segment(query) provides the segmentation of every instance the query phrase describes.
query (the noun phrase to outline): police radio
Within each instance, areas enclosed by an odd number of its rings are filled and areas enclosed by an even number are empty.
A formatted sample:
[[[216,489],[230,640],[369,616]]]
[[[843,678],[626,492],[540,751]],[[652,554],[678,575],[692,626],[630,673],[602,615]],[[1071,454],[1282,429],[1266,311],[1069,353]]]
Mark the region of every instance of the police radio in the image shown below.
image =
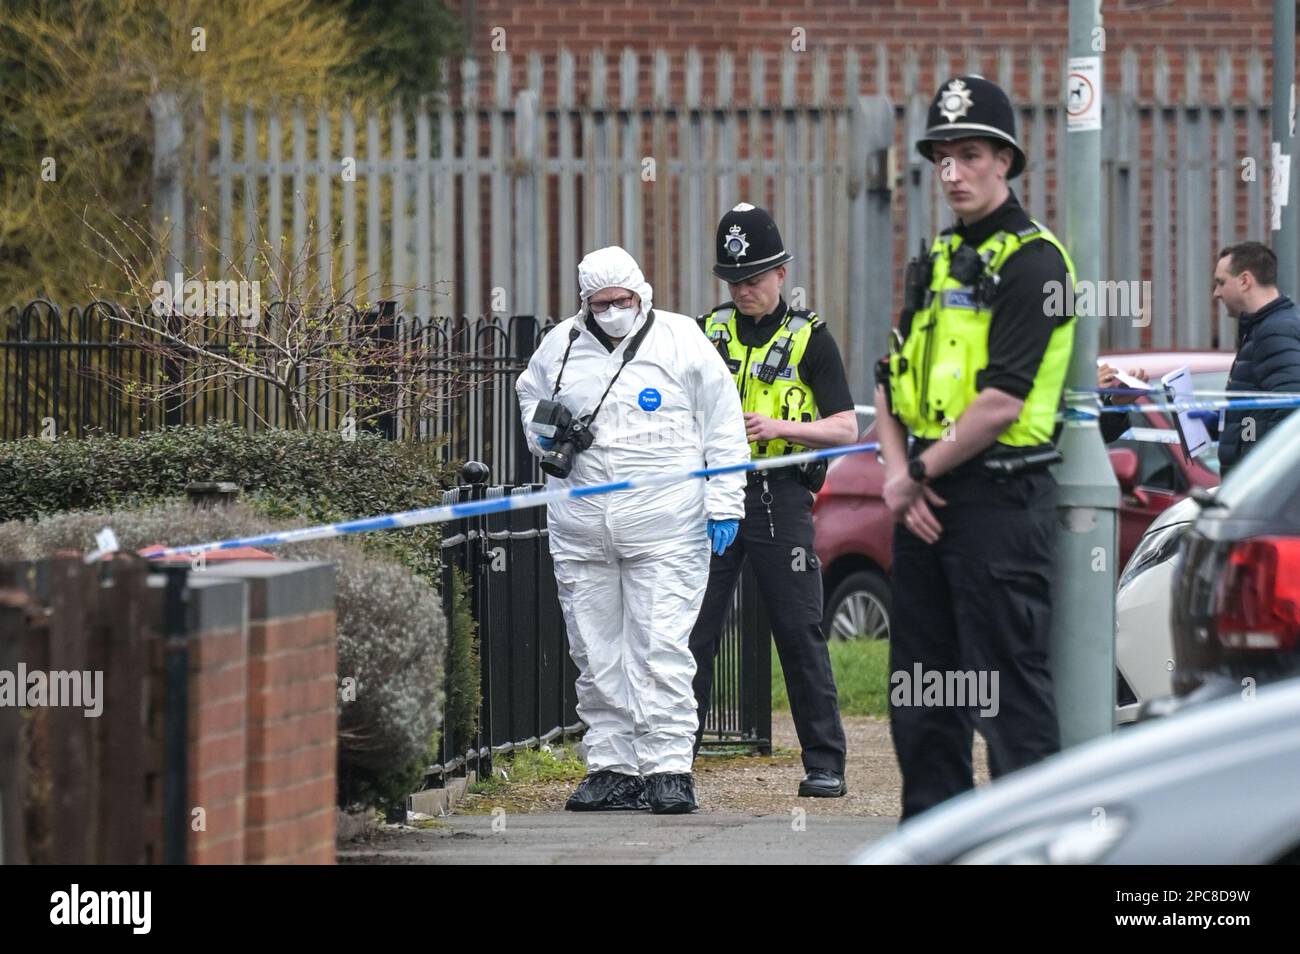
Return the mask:
[[[792,349],[791,335],[787,334],[780,337],[768,350],[763,360],[757,367],[754,372],[755,377],[764,384],[772,384],[780,373],[785,370],[788,365]]]
[[[919,246],[918,256],[908,261],[906,268],[903,301],[903,308],[911,314],[921,310],[926,306],[931,284],[933,267],[932,260],[926,252],[924,241]]]

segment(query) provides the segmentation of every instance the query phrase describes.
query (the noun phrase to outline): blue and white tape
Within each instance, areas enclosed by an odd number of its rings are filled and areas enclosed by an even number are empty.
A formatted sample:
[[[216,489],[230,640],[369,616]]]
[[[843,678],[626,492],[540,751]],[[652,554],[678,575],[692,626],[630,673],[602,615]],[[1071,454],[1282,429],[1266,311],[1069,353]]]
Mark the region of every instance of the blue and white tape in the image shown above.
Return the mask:
[[[1193,410],[1206,410],[1217,411],[1230,408],[1234,410],[1249,409],[1280,409],[1300,407],[1300,394],[1280,394],[1268,397],[1222,398],[1199,400],[1155,401],[1140,405],[1133,404],[1096,406],[1086,409],[1078,407],[1066,408],[1065,415],[1067,420],[1088,420],[1097,418],[1101,413],[1129,413],[1136,410],[1178,413]]]
[[[1066,398],[1086,398],[1098,395],[1135,395],[1139,396],[1162,395],[1166,392],[1160,387],[1137,388],[1126,387],[1096,388],[1066,389]],[[1292,398],[1300,399],[1300,392],[1266,391],[1247,391],[1201,388],[1197,388],[1187,393],[1197,396],[1211,396],[1229,398],[1254,398],[1259,397]]]
[[[556,501],[622,491],[644,489],[725,474],[770,470],[859,453],[878,451],[879,443],[871,442],[815,450],[733,465],[698,469],[571,488],[562,488],[420,509],[249,537],[167,548],[147,555],[151,560],[245,547],[262,547],[392,529],[401,529],[540,506]],[[86,558],[89,563],[116,549],[116,540],[101,532],[100,547]],[[104,547],[111,539],[111,548]]]
[[[245,547],[263,547],[393,529],[401,529],[540,506],[556,501],[622,491],[651,488],[724,474],[761,471],[878,450],[879,443],[870,442],[804,452],[722,467],[706,468],[573,488],[562,488],[420,509],[261,535],[163,549],[147,555],[151,560]],[[1138,394],[1133,388],[1100,389],[1072,389],[1066,396],[1071,401],[1092,400],[1092,408],[1068,407],[1064,412],[1065,420],[1095,420],[1103,413],[1128,413],[1138,409],[1174,413],[1193,410],[1300,408],[1300,394],[1291,393],[1266,395],[1254,392],[1194,392],[1201,394],[1220,394],[1225,396],[1209,400],[1151,402],[1141,405],[1096,405],[1098,394]],[[98,548],[85,558],[90,563],[120,548],[110,528],[105,528],[97,537]],[[1145,435],[1136,439],[1153,439]]]

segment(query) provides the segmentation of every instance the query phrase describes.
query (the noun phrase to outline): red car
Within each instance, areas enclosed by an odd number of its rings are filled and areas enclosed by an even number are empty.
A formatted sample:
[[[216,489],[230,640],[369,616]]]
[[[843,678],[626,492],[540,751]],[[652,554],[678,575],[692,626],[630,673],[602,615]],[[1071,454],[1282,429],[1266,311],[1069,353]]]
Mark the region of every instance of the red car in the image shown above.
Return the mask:
[[[882,500],[884,469],[872,453],[842,457],[831,463],[824,486],[817,495],[813,512],[816,551],[822,568],[824,591],[823,630],[832,638],[888,638],[890,603],[889,576],[891,564],[893,523]],[[1110,457],[1121,491],[1119,570],[1124,566],[1151,521],[1162,511],[1187,495],[1194,486],[1213,487],[1219,484],[1218,461],[1213,449],[1189,461],[1177,444],[1121,439],[1110,444]],[[1153,381],[1182,366],[1190,368],[1196,390],[1223,390],[1233,358],[1231,352],[1125,352],[1103,355],[1105,362],[1123,370],[1142,367]],[[1158,411],[1130,413],[1132,426],[1159,429],[1174,433],[1171,419]],[[870,440],[875,426],[867,424],[861,440]]]

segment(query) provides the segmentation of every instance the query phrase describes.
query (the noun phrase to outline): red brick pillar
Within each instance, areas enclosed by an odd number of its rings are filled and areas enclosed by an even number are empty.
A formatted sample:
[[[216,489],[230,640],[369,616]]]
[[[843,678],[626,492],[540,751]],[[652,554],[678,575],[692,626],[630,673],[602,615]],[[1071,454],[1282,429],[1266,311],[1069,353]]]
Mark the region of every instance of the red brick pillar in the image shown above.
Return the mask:
[[[186,860],[191,864],[242,864],[246,859],[247,734],[246,729],[248,636],[246,614],[246,585],[240,580],[216,578],[200,570],[189,575],[189,610],[191,622],[188,650],[189,683],[188,694],[188,785],[190,813]]]
[[[336,833],[337,685],[334,569],[331,564],[286,561],[241,561],[208,568],[207,575],[242,579],[247,586],[248,608],[246,740],[247,772],[244,861],[253,863],[333,864]]]

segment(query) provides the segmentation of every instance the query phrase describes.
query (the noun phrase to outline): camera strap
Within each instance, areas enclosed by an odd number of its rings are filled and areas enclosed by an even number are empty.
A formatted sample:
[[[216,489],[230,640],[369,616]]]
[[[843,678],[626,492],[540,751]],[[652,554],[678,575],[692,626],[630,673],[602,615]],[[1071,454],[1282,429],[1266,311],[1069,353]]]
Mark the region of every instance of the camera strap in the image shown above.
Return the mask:
[[[576,321],[575,322],[569,334],[569,339],[563,356],[562,361],[551,396],[551,400],[554,400],[560,389],[563,375],[573,344],[582,332]]]
[[[656,318],[653,309],[648,312],[645,322],[628,344],[620,364],[593,411],[589,415],[587,420],[588,426],[593,421],[613,386],[626,366],[635,356]],[[555,399],[559,392],[563,373],[568,360],[573,344],[582,332],[576,322],[570,333],[551,399]]]

